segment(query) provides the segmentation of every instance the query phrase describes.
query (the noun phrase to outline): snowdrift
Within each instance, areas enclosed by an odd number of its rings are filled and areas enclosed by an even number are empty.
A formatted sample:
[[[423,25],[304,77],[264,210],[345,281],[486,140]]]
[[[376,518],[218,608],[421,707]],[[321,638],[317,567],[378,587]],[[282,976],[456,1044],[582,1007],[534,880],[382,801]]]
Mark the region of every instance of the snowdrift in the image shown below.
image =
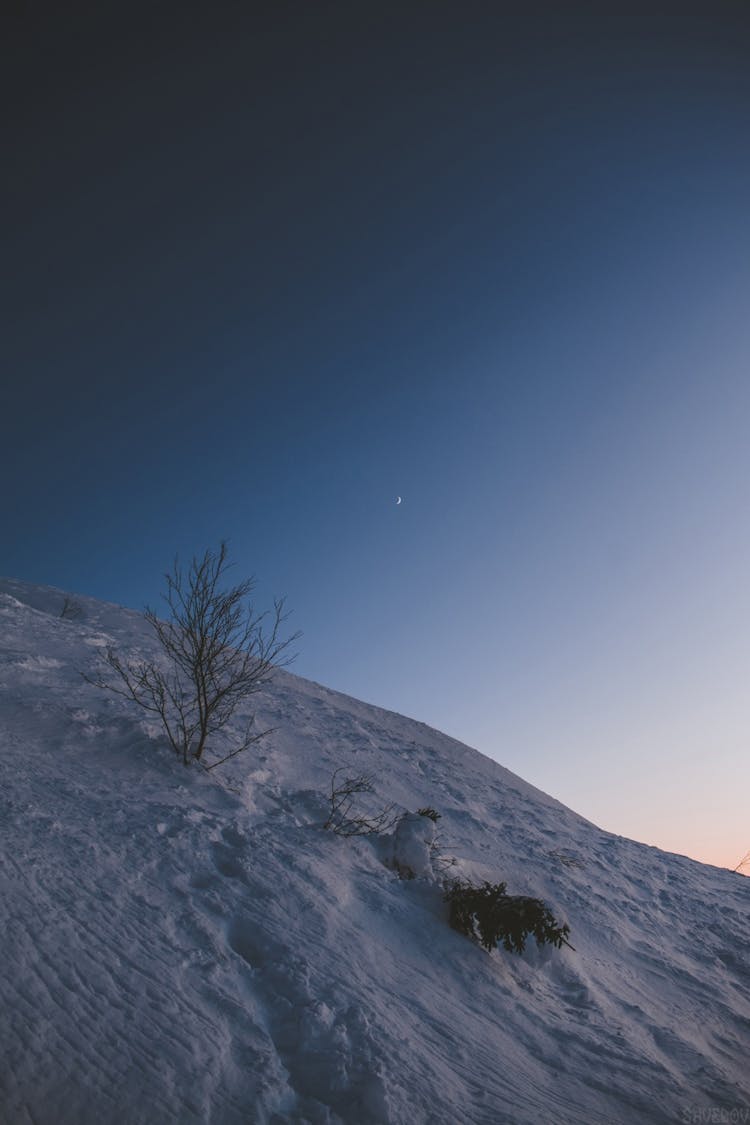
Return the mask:
[[[0,752],[2,756],[0,886],[0,1121],[5,1125],[232,1125],[297,1123],[369,1125],[669,1122],[750,1118],[750,962],[748,954],[749,879],[609,835],[477,752],[423,725],[282,672],[256,701],[259,724],[277,729],[263,742],[213,774],[183,767],[131,706],[83,681],[109,643],[125,655],[148,651],[153,642],[140,614],[77,597],[78,613],[61,618],[62,591],[0,581]],[[449,928],[440,880],[448,875],[507,882],[509,892],[542,898],[570,928],[574,950],[530,947],[523,956],[483,950]],[[401,879],[392,862],[394,839],[341,837],[323,830],[331,775],[342,764],[375,777],[374,801],[411,812],[428,805],[438,811],[439,854],[408,833],[407,846],[420,857],[415,879]]]

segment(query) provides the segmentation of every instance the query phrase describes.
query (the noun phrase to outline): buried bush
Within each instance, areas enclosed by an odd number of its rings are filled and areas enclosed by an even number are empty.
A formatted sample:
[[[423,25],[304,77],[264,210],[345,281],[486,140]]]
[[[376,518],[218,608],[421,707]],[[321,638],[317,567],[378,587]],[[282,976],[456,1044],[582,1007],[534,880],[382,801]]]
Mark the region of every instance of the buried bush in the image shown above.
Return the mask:
[[[493,884],[486,882],[479,886],[456,879],[449,887],[444,896],[450,907],[449,922],[454,929],[478,941],[489,951],[500,942],[507,951],[524,952],[527,937],[531,935],[536,939],[538,945],[551,944],[558,948],[564,944],[572,948],[567,940],[570,930],[567,924],[559,925],[543,900],[520,896],[507,896],[505,883]]]

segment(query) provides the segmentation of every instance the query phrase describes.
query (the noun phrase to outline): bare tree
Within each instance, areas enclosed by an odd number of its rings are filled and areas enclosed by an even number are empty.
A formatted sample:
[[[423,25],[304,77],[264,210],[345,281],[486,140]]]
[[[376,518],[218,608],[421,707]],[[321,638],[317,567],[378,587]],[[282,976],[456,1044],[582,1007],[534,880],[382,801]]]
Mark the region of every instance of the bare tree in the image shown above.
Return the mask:
[[[161,647],[160,660],[125,661],[110,647],[105,658],[116,679],[84,677],[90,682],[131,700],[147,712],[157,716],[175,753],[187,764],[194,760],[210,770],[234,757],[272,731],[253,732],[254,716],[249,719],[246,729],[230,752],[207,765],[202,761],[210,739],[224,729],[237,710],[270,679],[274,669],[291,661],[288,650],[300,633],[283,640],[279,634],[286,617],[283,599],[274,601],[273,612],[257,614],[248,599],[255,585],[252,577],[224,590],[222,584],[228,567],[227,544],[222,542],[218,551],[207,550],[201,558],[194,557],[186,573],[175,559],[172,571],[165,574],[167,587],[163,597],[170,612],[164,621],[149,607],[144,613]]]
[[[332,774],[329,801],[330,808],[329,815],[323,827],[339,835],[348,837],[383,833],[391,829],[400,817],[395,805],[391,804],[371,815],[354,809],[354,801],[357,796],[375,793],[371,775],[363,774],[349,777],[344,776],[346,767],[340,767]]]

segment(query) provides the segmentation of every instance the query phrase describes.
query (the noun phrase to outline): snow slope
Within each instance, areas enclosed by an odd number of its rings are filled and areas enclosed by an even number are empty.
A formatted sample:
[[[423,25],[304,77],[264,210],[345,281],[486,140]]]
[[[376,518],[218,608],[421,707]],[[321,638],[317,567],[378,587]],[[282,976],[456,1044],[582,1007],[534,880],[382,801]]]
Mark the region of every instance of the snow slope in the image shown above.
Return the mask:
[[[609,835],[485,757],[424,725],[282,672],[259,700],[260,722],[278,729],[263,743],[213,774],[182,767],[126,703],[84,682],[108,642],[124,653],[149,650],[150,634],[139,614],[80,597],[81,619],[61,620],[62,592],[6,580],[0,583],[0,837],[0,1044],[0,1121],[5,1125],[164,1125],[307,1122],[370,1125],[666,1122],[750,1119],[750,959],[748,951],[749,879]],[[321,829],[332,770],[343,763],[375,776],[377,800],[411,811],[428,804],[440,811],[441,853],[450,873],[507,882],[509,891],[542,897],[571,929],[572,950],[530,947],[524,955],[485,951],[448,927],[438,868],[407,881],[386,864],[391,840],[341,838]]]

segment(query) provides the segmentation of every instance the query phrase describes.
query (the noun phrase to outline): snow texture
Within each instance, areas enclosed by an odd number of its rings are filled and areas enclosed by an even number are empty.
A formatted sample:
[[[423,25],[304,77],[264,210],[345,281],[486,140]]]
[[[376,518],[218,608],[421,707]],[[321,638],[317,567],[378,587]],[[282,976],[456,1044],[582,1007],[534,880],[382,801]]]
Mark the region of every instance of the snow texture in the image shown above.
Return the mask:
[[[277,732],[213,774],[182,766],[131,705],[84,682],[111,643],[124,655],[152,652],[152,637],[140,614],[80,597],[76,615],[61,618],[63,591],[0,581],[0,703],[3,782],[0,791],[0,1121],[5,1125],[283,1125],[475,1125],[552,1122],[590,1125],[750,1119],[750,959],[748,955],[749,879],[607,834],[477,752],[422,724],[282,672],[258,700],[259,722]],[[574,950],[530,947],[523,956],[483,949],[449,928],[441,881],[450,876],[507,882],[508,892],[545,899],[560,922],[569,922]],[[410,813],[391,837],[344,838],[323,830],[331,775],[341,765],[376,778],[376,799]],[[438,824],[414,812],[423,805],[441,812]]]

